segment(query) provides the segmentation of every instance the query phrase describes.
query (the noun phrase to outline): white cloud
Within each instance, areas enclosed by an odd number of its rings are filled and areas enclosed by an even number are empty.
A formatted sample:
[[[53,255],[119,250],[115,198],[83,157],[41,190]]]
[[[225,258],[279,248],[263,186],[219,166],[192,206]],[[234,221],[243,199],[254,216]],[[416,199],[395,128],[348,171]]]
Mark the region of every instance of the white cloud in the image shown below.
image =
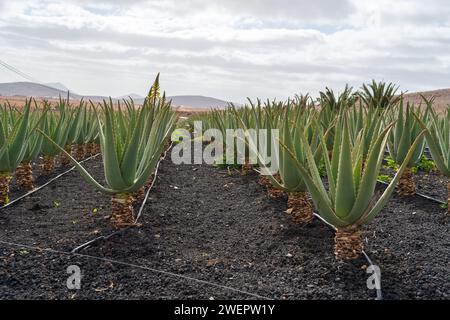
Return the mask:
[[[428,0],[425,6],[420,0],[342,1],[322,0],[318,1],[280,0],[177,1],[173,0],[151,1],[136,0],[119,3],[111,0],[94,1],[80,0],[59,1],[49,0],[7,1],[0,0],[0,40],[2,44],[2,59],[43,82],[62,82],[76,92],[89,94],[119,95],[134,92],[145,93],[150,80],[160,70],[162,74],[162,84],[169,94],[204,94],[243,102],[246,96],[275,97],[283,98],[301,91],[315,93],[328,85],[336,89],[342,88],[347,82],[356,87],[372,78],[395,81],[405,90],[418,90],[450,86],[447,79],[450,69],[450,9],[443,0]],[[0,81],[23,80],[4,69],[0,69]]]

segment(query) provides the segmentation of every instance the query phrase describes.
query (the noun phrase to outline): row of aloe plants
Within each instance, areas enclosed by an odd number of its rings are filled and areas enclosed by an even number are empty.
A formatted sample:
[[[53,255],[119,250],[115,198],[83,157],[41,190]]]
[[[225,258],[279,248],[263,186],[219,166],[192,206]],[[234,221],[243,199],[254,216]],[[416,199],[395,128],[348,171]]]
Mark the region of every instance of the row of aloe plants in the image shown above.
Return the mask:
[[[62,165],[73,164],[89,184],[101,192],[112,196],[112,206],[111,221],[115,227],[121,228],[133,225],[135,221],[133,209],[134,196],[140,193],[152,174],[175,123],[176,117],[164,95],[161,97],[159,93],[159,76],[158,76],[142,106],[136,107],[132,100],[124,101],[125,107],[119,103],[114,103],[111,99],[98,105],[81,101],[77,106],[71,106],[68,100],[61,99],[56,107],[45,102],[42,107],[28,99],[22,110],[9,105],[4,105],[0,113],[0,205],[8,203],[9,184],[15,171],[18,185],[28,189],[33,188],[33,181],[31,161],[35,160],[41,155],[43,159],[43,172],[48,173],[54,170],[56,157],[60,156]],[[106,185],[101,185],[79,162],[86,157],[101,151]]]
[[[37,130],[41,130],[59,144],[71,152],[72,146],[76,144],[76,157],[80,160],[84,159],[86,155],[91,155],[98,152],[95,147],[98,142],[98,126],[94,118],[95,114],[92,108],[87,108],[83,102],[76,106],[71,106],[68,99],[61,99],[54,107],[44,100],[41,106],[32,99],[27,99],[23,108],[17,108],[6,103],[0,108],[1,123],[0,124],[1,138],[0,142],[2,162],[0,169],[2,178],[0,204],[8,203],[8,196],[9,182],[15,172],[18,186],[26,190],[34,189],[34,181],[32,167],[32,162],[41,157],[42,161],[41,165],[43,174],[51,174],[55,168],[56,158],[61,154],[60,150],[42,136]],[[64,166],[69,164],[65,157],[61,157],[61,164]]]
[[[438,168],[443,174],[449,176],[450,154],[450,140],[449,109],[444,117],[436,115],[431,100],[424,99],[423,105],[417,106],[404,102],[402,95],[397,95],[395,85],[373,82],[354,94],[348,86],[338,97],[329,88],[320,95],[318,103],[307,96],[300,96],[285,102],[268,101],[264,103],[260,101],[238,108],[231,105],[227,110],[214,110],[204,115],[197,116],[192,120],[203,120],[207,127],[219,128],[225,136],[228,128],[257,129],[279,129],[280,152],[278,160],[279,172],[262,177],[262,183],[268,186],[270,191],[280,190],[288,194],[288,211],[298,223],[306,224],[312,222],[314,206],[320,216],[337,229],[335,239],[335,256],[340,259],[355,259],[363,251],[362,226],[370,222],[385,206],[397,186],[398,194],[406,197],[414,194],[416,189],[411,170],[421,158],[427,145]],[[380,174],[386,151],[399,164],[396,174],[384,191],[377,190],[377,179]],[[258,141],[248,136],[247,148],[258,155],[258,170],[267,169],[266,150],[258,153]],[[241,162],[245,168],[248,161]]]

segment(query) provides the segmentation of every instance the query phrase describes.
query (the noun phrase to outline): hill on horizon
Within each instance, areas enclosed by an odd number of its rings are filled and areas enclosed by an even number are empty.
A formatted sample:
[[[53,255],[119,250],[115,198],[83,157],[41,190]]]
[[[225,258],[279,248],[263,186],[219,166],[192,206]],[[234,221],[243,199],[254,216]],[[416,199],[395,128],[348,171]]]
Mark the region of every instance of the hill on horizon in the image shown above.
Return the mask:
[[[70,92],[70,99],[79,100],[83,97],[85,100],[100,101],[110,98],[105,96],[84,96],[67,90],[67,87],[60,83],[52,83],[42,84],[30,82],[9,82],[7,83],[0,83],[0,96],[9,97],[31,97],[53,99],[57,99],[60,97],[67,97],[68,92]],[[216,98],[199,95],[179,95],[175,96],[168,96],[167,98],[172,100],[172,105],[176,107],[199,108],[223,108],[227,106],[229,102]],[[416,105],[423,104],[422,95],[428,98],[435,97],[434,104],[439,111],[450,105],[450,88],[448,89],[441,89],[419,92],[404,93],[405,102],[413,103]],[[112,98],[120,100],[131,98],[138,104],[143,103],[144,97],[138,94],[133,93]]]
[[[66,87],[60,83],[54,83],[42,84],[30,82],[10,82],[6,83],[0,83],[0,96],[9,97],[31,97],[53,99],[57,99],[60,97],[67,97],[68,92],[70,99],[79,100],[82,98],[97,101],[101,101],[104,99],[109,99],[109,97],[103,96],[85,96],[68,91]],[[172,105],[195,108],[222,108],[227,106],[228,102],[220,99],[198,95],[179,95],[177,96],[168,96],[167,98],[172,100]],[[143,103],[144,97],[134,93],[112,98],[117,100],[132,98],[137,103]]]
[[[421,95],[428,99],[434,97],[434,106],[438,109],[444,109],[450,105],[450,89],[437,89],[439,90],[425,91],[424,92],[408,93],[404,94],[404,100],[410,103],[414,103],[415,105],[424,104],[423,100]]]

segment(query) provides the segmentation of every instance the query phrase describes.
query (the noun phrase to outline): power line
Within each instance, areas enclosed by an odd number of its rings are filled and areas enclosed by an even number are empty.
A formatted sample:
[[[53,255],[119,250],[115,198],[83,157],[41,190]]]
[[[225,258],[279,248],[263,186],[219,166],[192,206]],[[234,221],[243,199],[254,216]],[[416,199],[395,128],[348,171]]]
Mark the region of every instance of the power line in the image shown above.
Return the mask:
[[[0,66],[1,66],[14,73],[30,81],[35,82],[39,82],[34,78],[31,76],[30,76],[16,68],[1,60],[0,61]]]

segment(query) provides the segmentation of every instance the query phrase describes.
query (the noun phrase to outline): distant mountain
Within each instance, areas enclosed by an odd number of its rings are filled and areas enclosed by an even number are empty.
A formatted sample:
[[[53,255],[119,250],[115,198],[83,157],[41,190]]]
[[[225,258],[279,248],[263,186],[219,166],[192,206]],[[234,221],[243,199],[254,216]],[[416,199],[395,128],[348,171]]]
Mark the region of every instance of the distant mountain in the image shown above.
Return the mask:
[[[47,85],[29,82],[14,82],[10,83],[0,83],[0,96],[19,96],[30,97],[53,98],[57,98],[60,96],[64,97],[67,96],[67,91],[51,87]],[[69,98],[77,99],[81,98],[81,96],[71,93]]]
[[[421,96],[422,95],[428,99],[434,96],[434,107],[439,110],[442,110],[446,108],[450,105],[450,89],[441,89],[437,90],[429,91],[413,93],[408,93],[404,94],[405,101],[419,105],[420,103],[424,104],[423,100]]]
[[[66,97],[68,89],[62,83],[55,83],[41,84],[30,82],[14,82],[10,83],[0,83],[0,96],[12,97],[13,96],[44,98],[59,98],[59,96]],[[228,103],[226,101],[210,97],[191,95],[182,95],[178,96],[170,96],[166,98],[172,100],[172,106],[179,106],[197,108],[217,108],[226,107]],[[76,100],[83,98],[86,100],[99,101],[110,98],[103,96],[84,96],[70,91],[70,98]],[[133,93],[131,94],[113,98],[116,99],[127,99],[131,96],[135,103],[143,103],[144,99],[143,96]]]
[[[63,91],[69,91],[69,90],[64,84],[57,82],[53,83],[46,83],[43,85],[50,87]]]
[[[226,101],[210,97],[194,95],[182,95],[178,96],[172,96],[167,98],[172,100],[172,105],[177,106],[181,106],[197,108],[222,108],[227,106],[228,102]]]
[[[142,100],[143,102],[144,98],[144,97],[138,94],[132,93],[130,94],[117,97],[117,99],[129,99],[130,97],[134,100],[136,101],[138,100]]]

